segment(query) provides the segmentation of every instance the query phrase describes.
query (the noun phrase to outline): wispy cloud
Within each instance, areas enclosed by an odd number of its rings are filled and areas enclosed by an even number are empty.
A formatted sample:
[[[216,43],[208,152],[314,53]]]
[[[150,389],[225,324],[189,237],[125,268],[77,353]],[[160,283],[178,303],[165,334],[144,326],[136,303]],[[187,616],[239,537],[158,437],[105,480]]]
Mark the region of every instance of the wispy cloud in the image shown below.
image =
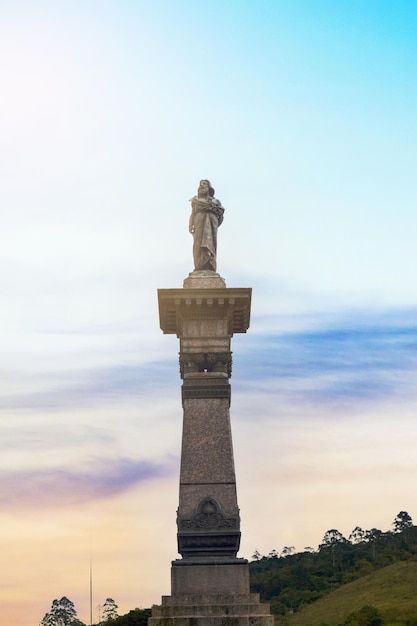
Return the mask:
[[[166,475],[169,471],[169,464],[158,464],[145,461],[137,461],[125,458],[114,460],[98,461],[91,465],[74,469],[65,468],[45,469],[35,469],[0,473],[0,504],[3,510],[10,508],[57,506],[70,506],[119,494],[138,484]]]
[[[417,368],[417,311],[388,311],[335,314],[318,314],[297,320],[298,330],[288,330],[284,321],[284,329],[271,331],[270,320],[256,320],[254,329],[240,342],[236,352],[233,382],[234,391],[255,393],[280,394],[280,398],[303,403],[342,405],[376,401],[397,395],[406,396],[414,393]],[[38,384],[23,385],[1,398],[0,410],[41,410],[46,411],[98,407],[110,401],[122,402],[140,397],[150,397],[170,388],[178,390],[180,384],[175,353],[168,360],[159,358],[143,364],[141,354],[137,363],[132,362],[44,374]]]
[[[280,393],[289,400],[317,404],[352,404],[360,402],[379,401],[384,398],[399,395],[403,397],[415,393],[415,378],[417,370],[417,311],[413,319],[407,309],[402,316],[396,311],[390,314],[359,315],[330,320],[325,315],[320,325],[320,316],[316,316],[313,328],[298,331],[258,334],[249,339],[239,359],[239,376],[233,385],[241,392],[258,388],[264,393]]]
[[[2,397],[0,401],[0,410],[24,409],[43,410],[55,410],[60,409],[98,406],[109,400],[136,397],[154,393],[161,387],[174,382],[174,376],[178,376],[178,370],[173,362],[162,361],[157,363],[153,362],[147,364],[127,365],[115,365],[111,367],[91,367],[90,369],[46,374],[42,374],[43,381],[39,380],[40,391],[25,390],[24,382],[18,393],[11,393]]]

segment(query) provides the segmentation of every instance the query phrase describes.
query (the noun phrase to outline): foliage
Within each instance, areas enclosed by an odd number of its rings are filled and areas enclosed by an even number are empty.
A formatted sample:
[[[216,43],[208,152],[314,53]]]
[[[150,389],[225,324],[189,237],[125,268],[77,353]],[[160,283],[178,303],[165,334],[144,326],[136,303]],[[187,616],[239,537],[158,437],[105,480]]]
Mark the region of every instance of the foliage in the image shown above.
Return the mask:
[[[345,621],[343,626],[382,626],[384,622],[381,613],[374,607],[370,605],[365,605],[360,609],[349,614]]]
[[[115,620],[118,616],[118,606],[112,598],[107,598],[103,606],[103,622],[106,623]]]
[[[400,511],[394,520],[393,524],[394,528],[394,532],[401,532],[412,526],[412,519],[410,515],[405,511]]]
[[[410,525],[410,516],[405,511],[397,514],[395,528],[404,528],[393,532],[383,532],[378,529],[365,530],[356,526],[347,540],[336,528],[326,532],[316,553],[310,549],[294,554],[286,548],[279,555],[275,549],[266,557],[256,552],[254,561],[250,563],[251,591],[259,593],[262,601],[271,603],[271,610],[276,616],[277,623],[286,623],[291,615],[327,596],[344,585],[373,574],[385,567],[400,561],[417,560],[417,526]],[[370,601],[366,597],[360,606],[348,606],[343,619],[354,609],[358,611]]]
[[[147,621],[151,614],[151,609],[147,609],[135,608],[135,609],[130,611],[130,612],[111,621],[111,626],[147,626]]]
[[[322,543],[319,547],[329,547],[335,544],[347,542],[345,538],[339,531],[335,529],[331,529],[326,532],[323,538]]]
[[[291,626],[317,626],[325,623],[331,626],[341,626],[352,612],[356,613],[365,605],[372,605],[381,613],[385,626],[417,626],[417,620],[413,623],[417,615],[417,597],[415,593],[415,581],[417,577],[417,560],[409,560],[401,561],[375,571],[368,575],[338,588],[315,603],[302,608],[286,621]]]
[[[52,603],[50,612],[46,613],[39,626],[85,626],[77,617],[77,613],[73,602],[66,597],[64,595],[60,600],[54,599]]]
[[[361,527],[357,526],[353,529],[353,530],[349,536],[349,540],[352,544],[356,544],[361,543],[366,540],[366,531],[364,531]]]

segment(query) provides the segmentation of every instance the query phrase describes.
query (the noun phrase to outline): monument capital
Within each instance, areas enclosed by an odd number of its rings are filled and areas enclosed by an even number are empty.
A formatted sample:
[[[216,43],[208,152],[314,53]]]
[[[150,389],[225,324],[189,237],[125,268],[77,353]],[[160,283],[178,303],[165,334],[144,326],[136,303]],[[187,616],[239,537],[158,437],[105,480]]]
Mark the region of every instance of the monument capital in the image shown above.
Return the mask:
[[[246,333],[249,327],[252,288],[212,288],[158,289],[159,314],[161,330],[166,334],[175,334],[180,338],[183,334],[185,320],[196,319],[215,319],[227,321],[225,329],[228,337],[232,337],[234,333]]]

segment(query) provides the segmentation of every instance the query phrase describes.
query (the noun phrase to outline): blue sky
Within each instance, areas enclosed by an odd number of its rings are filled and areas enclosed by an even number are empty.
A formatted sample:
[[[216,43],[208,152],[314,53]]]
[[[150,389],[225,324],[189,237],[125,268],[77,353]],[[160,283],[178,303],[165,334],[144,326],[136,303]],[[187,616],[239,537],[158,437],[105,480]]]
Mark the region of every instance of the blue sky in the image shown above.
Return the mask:
[[[416,515],[411,497],[415,485],[417,332],[416,315],[417,85],[416,5],[412,2],[335,0],[234,2],[164,1],[0,1],[0,186],[2,202],[0,238],[0,372],[0,455],[1,549],[8,574],[0,580],[3,626],[28,626],[41,619],[54,597],[69,596],[76,604],[81,619],[88,620],[88,571],[90,550],[95,564],[95,603],[114,597],[123,613],[136,606],[150,606],[169,592],[169,563],[174,557],[181,417],[178,340],[159,331],[156,288],[179,288],[192,268],[192,241],[187,229],[191,199],[201,178],[209,177],[227,212],[219,234],[218,269],[229,287],[253,287],[250,332],[233,338],[232,419],[240,508],[243,526],[242,557],[288,545],[316,547],[329,527],[348,535],[356,525],[387,529],[400,509]]]

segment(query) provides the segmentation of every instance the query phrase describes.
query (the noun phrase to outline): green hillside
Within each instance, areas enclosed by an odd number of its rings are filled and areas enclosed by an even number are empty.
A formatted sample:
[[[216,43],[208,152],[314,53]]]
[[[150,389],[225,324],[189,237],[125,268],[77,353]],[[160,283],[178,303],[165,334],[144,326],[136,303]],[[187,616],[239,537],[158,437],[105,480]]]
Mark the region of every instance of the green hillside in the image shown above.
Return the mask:
[[[394,530],[383,532],[375,528],[366,531],[356,526],[347,540],[336,528],[326,532],[317,550],[306,548],[304,552],[296,553],[292,547],[285,547],[280,555],[275,549],[267,556],[261,556],[256,552],[250,566],[251,591],[260,593],[261,600],[270,603],[272,612],[276,617],[277,626],[315,625],[324,624],[350,626],[378,626],[383,623],[401,624],[405,626],[417,626],[417,528],[406,511],[400,511],[393,523]],[[347,616],[360,609],[361,615],[352,616],[346,621]]]
[[[289,617],[287,622],[289,626],[321,626],[325,624],[331,626],[343,624],[349,614],[360,609],[366,605],[370,605],[378,609],[384,619],[384,624],[389,625],[399,624],[410,626],[417,625],[417,561],[402,561],[378,570],[355,581],[342,586],[325,597],[302,609],[297,613]]]

